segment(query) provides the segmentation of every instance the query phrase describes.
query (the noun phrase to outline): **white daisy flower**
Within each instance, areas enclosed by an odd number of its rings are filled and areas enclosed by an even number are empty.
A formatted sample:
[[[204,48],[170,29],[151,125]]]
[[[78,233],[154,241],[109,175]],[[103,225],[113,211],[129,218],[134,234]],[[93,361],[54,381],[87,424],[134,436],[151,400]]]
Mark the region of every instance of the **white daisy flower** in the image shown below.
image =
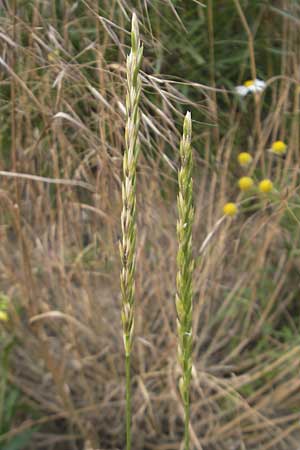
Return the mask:
[[[248,80],[243,83],[243,85],[237,86],[235,88],[236,93],[241,96],[245,96],[249,93],[256,93],[261,92],[265,89],[266,85],[266,83],[262,80],[257,79],[253,80]]]

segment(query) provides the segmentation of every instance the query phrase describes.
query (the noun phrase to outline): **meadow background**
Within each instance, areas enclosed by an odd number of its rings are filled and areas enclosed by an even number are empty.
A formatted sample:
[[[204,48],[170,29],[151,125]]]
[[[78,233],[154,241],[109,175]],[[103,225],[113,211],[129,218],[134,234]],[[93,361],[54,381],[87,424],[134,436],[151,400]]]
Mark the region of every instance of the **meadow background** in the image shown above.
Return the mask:
[[[177,361],[175,294],[176,260],[176,205],[179,146],[184,113],[191,110],[193,122],[194,188],[195,217],[193,250],[196,263],[194,278],[194,365],[191,395],[191,447],[198,450],[300,449],[300,409],[300,327],[299,278],[300,267],[299,124],[300,66],[300,5],[298,0],[155,0],[147,1],[111,0],[1,0],[0,13],[0,312],[0,448],[4,450],[96,450],[123,449],[125,440],[124,399],[125,392],[124,359],[120,313],[119,256],[122,157],[124,150],[126,55],[129,51],[131,13],[137,11],[143,44],[141,146],[137,183],[137,218],[138,222],[135,343],[133,354],[133,449],[179,450],[183,431],[183,411],[177,385],[180,372]],[[277,191],[276,196],[249,200],[236,218],[220,221],[224,202],[240,198],[236,181],[244,173],[237,163],[237,154],[246,150],[254,156],[253,178],[271,178]],[[233,88],[255,75],[268,83],[260,96],[238,97]],[[267,152],[272,142],[281,138],[289,147],[285,158],[279,158]],[[204,251],[201,246],[208,235],[210,240]]]

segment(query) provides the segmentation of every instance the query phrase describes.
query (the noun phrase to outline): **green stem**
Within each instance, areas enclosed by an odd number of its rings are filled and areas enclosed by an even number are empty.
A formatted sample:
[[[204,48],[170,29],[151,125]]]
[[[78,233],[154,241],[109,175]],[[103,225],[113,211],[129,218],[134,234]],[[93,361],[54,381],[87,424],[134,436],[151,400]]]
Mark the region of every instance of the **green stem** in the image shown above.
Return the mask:
[[[130,354],[126,354],[125,364],[126,366],[126,450],[131,450],[131,370],[130,372],[131,359]]]
[[[189,394],[187,400],[184,405],[185,415],[185,421],[184,440],[184,448],[185,450],[189,450],[190,438],[189,430],[190,416],[190,407]]]

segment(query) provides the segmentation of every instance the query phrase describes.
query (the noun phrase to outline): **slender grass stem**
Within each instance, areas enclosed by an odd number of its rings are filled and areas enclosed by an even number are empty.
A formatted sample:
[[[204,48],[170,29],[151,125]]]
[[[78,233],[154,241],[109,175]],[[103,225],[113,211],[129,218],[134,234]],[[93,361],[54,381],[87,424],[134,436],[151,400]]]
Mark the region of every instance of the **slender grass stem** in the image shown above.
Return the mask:
[[[126,382],[126,450],[130,450],[131,448],[131,355],[129,354],[125,356]]]
[[[189,423],[190,425],[190,399],[189,392],[187,396],[187,401],[186,401],[184,406],[185,416],[185,420],[184,439],[184,446],[185,450],[189,450],[190,444]]]

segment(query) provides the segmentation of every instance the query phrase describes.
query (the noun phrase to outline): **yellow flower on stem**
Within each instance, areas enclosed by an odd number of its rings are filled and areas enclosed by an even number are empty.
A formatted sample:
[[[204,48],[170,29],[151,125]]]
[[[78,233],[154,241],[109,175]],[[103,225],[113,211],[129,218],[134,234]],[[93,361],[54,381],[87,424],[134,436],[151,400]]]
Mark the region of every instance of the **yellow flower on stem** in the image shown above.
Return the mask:
[[[251,163],[253,159],[251,155],[247,152],[242,152],[238,154],[238,158],[237,158],[239,163],[242,167],[246,167],[251,164]]]
[[[253,187],[254,183],[252,178],[247,176],[243,177],[238,180],[238,185],[240,189],[240,190],[245,192],[249,190]]]
[[[232,217],[236,215],[238,211],[237,205],[235,203],[229,202],[224,205],[223,210],[224,215]]]
[[[263,193],[270,193],[273,189],[273,185],[272,181],[268,179],[263,179],[259,184],[259,190]]]
[[[285,154],[287,149],[287,146],[283,141],[279,140],[277,141],[275,141],[272,145],[270,151],[275,154],[281,156]]]

